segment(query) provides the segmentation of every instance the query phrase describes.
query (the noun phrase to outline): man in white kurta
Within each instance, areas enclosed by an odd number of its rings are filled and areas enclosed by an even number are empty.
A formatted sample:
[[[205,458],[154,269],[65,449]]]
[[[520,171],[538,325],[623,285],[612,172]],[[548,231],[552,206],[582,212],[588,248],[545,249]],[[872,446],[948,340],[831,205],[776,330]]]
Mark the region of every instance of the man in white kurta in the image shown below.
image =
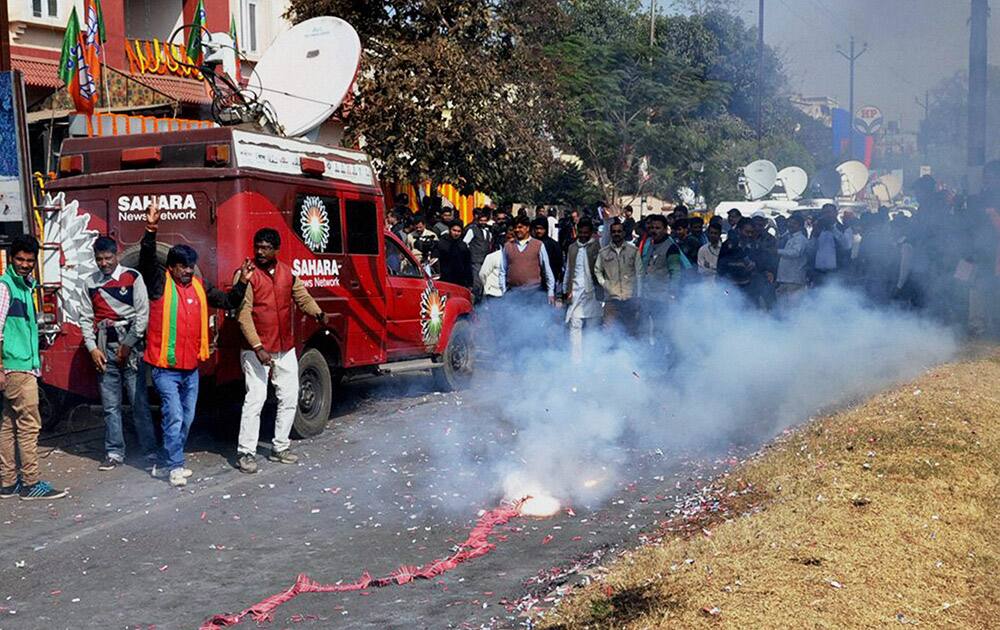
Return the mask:
[[[597,294],[599,287],[595,281],[593,273],[600,247],[598,240],[594,238],[594,228],[589,219],[584,218],[577,224],[577,240],[570,245],[567,254],[567,265],[564,286],[567,290],[566,298],[569,305],[565,318],[569,328],[572,358],[575,363],[583,360],[583,328],[599,325],[602,315],[602,306],[600,298]]]

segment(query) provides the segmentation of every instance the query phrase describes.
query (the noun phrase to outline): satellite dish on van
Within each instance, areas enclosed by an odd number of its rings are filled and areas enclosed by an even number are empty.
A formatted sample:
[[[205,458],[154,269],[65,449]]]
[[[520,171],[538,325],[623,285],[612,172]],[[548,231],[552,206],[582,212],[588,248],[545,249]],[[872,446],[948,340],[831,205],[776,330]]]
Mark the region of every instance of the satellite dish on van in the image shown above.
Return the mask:
[[[738,185],[748,200],[758,200],[763,198],[774,188],[777,177],[777,169],[773,163],[767,160],[757,160],[744,167],[741,171]]]
[[[871,184],[872,192],[879,202],[884,204],[889,203],[894,199],[902,192],[903,184],[902,180],[897,174],[887,174],[878,178]]]
[[[870,174],[868,168],[860,161],[853,160],[841,164],[836,169],[841,177],[840,194],[845,197],[852,197],[863,191],[867,185]]]
[[[808,185],[808,175],[801,167],[791,166],[783,169],[777,173],[777,181],[779,185],[783,187],[786,198],[792,200],[800,198],[807,189]]]
[[[841,176],[834,168],[828,168],[819,172],[813,179],[813,197],[820,198],[835,198],[840,194],[841,182]]]
[[[359,36],[349,23],[339,18],[324,16],[307,20],[280,34],[268,48],[256,67],[248,88],[272,106],[277,121],[288,137],[302,136],[320,125],[336,111],[352,86],[358,69],[362,50]]]

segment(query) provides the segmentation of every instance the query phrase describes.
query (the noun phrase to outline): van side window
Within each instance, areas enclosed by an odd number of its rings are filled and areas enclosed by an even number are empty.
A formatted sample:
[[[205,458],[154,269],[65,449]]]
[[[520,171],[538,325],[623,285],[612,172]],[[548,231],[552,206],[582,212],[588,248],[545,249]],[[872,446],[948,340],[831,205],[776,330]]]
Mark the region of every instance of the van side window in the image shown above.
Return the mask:
[[[386,250],[386,263],[389,275],[394,276],[416,278],[423,278],[423,273],[415,260],[394,241],[387,237],[385,238]]]
[[[375,203],[370,200],[347,200],[345,204],[347,228],[347,246],[349,254],[377,255],[379,242],[382,237],[382,231],[379,222]]]
[[[296,197],[296,205],[293,211],[293,229],[311,251],[317,253],[338,254],[343,253],[343,246],[339,200],[335,197],[301,194]]]

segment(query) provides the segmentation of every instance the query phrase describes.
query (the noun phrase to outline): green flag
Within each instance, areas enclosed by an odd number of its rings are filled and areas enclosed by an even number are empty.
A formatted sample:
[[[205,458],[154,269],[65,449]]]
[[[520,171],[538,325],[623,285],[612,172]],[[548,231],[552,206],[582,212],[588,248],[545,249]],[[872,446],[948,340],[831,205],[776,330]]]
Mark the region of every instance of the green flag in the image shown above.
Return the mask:
[[[206,19],[206,15],[204,7],[203,0],[199,0],[194,16],[189,37],[187,43],[186,52],[189,59],[192,63],[199,63],[202,53],[202,33]]]
[[[237,57],[239,57],[239,45],[237,33],[237,29],[235,20],[235,16],[231,16],[230,34]]]
[[[77,70],[77,61],[78,53],[77,48],[80,42],[80,25],[75,7],[73,7],[66,28],[61,54],[59,68],[59,76],[63,83],[70,86],[75,77]]]

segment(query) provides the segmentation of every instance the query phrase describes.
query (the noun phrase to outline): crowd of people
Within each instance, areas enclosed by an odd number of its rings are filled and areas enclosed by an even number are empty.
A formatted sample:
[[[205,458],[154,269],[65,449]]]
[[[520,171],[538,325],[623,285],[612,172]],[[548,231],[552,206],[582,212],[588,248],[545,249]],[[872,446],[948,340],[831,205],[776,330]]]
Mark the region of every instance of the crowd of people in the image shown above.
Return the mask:
[[[873,212],[839,208],[831,203],[817,210],[770,216],[758,211],[747,217],[734,207],[724,216],[707,217],[678,204],[668,213],[655,213],[636,218],[631,206],[618,209],[604,202],[587,212],[565,207],[557,218],[557,210],[538,205],[530,217],[528,209],[476,208],[470,225],[464,226],[450,207],[436,211],[432,202],[413,214],[404,195],[388,215],[389,228],[407,244],[422,263],[436,267],[442,280],[469,287],[486,315],[494,301],[563,307],[563,319],[574,358],[581,355],[583,330],[600,325],[614,328],[631,336],[654,335],[656,324],[691,286],[708,283],[735,288],[752,308],[776,312],[799,305],[811,289],[834,284],[858,290],[872,305],[920,311],[975,336],[1000,333],[1000,294],[1000,162],[992,162],[985,168],[982,194],[962,200],[925,175],[913,186],[920,210],[895,210],[883,206]]]
[[[470,288],[486,325],[502,333],[503,318],[490,316],[504,307],[542,309],[553,314],[550,322],[540,321],[547,333],[564,327],[574,361],[583,358],[585,330],[599,328],[637,339],[647,335],[652,347],[662,342],[657,330],[691,287],[708,285],[744,296],[747,308],[779,312],[799,305],[811,290],[835,283],[858,290],[872,305],[916,310],[977,335],[1000,333],[1000,161],[986,166],[983,193],[962,201],[925,176],[914,186],[920,208],[914,214],[883,209],[858,215],[831,205],[786,216],[744,215],[737,209],[706,219],[679,205],[668,212],[635,217],[632,207],[616,208],[603,202],[587,214],[571,208],[561,214],[543,206],[511,212],[504,208],[477,208],[471,225],[464,225],[452,209],[428,202],[415,214],[404,195],[386,215],[387,228],[442,280]],[[241,359],[246,388],[236,452],[238,469],[247,474],[256,473],[260,420],[269,382],[274,383],[278,406],[269,460],[287,465],[297,462],[289,438],[298,400],[298,365],[290,323],[293,307],[326,326],[328,318],[287,264],[277,260],[282,241],[276,229],[263,228],[253,236],[253,257],[239,268],[227,293],[195,276],[198,252],[183,244],[170,247],[163,271],[156,258],[160,211],[154,202],[148,209],[137,270],[120,265],[116,240],[99,236],[93,245],[97,270],[88,280],[80,320],[85,346],[98,373],[105,423],[105,457],[98,468],[109,471],[125,463],[122,407],[131,407],[140,449],[151,474],[180,488],[193,473],[185,465],[184,450],[199,395],[198,364],[210,357],[209,308],[236,311],[244,343]],[[5,398],[0,425],[0,498],[57,499],[67,494],[40,479],[37,446],[40,424],[38,382],[41,372],[34,275],[40,246],[33,237],[15,238],[0,285],[0,382]],[[161,436],[155,434],[145,385],[148,369],[161,402]]]

